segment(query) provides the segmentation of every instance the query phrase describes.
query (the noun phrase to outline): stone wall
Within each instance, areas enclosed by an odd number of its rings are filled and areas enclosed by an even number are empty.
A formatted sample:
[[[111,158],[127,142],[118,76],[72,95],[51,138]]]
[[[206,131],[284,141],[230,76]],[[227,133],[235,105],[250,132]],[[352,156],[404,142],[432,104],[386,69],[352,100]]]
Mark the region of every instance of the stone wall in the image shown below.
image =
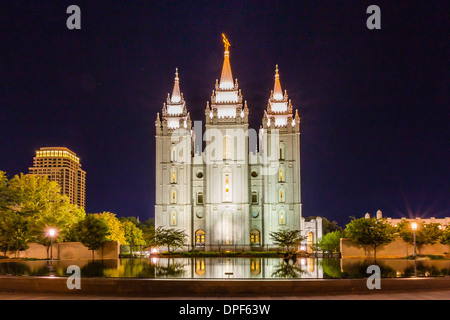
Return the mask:
[[[402,258],[409,255],[413,255],[415,248],[398,237],[395,241],[385,246],[377,248],[377,258]],[[353,243],[351,239],[346,238],[342,238],[340,243],[341,255],[342,258],[358,258],[373,257],[374,251],[370,246],[364,246]],[[432,245],[424,245],[420,250],[420,254],[427,255],[445,255],[449,258],[450,246],[448,245],[443,245],[439,243]],[[417,254],[419,254],[419,249],[417,249]]]
[[[65,242],[63,243],[59,243],[53,244],[53,259],[66,260],[75,260],[92,259],[92,251],[79,242]],[[101,249],[94,251],[94,259],[118,259],[120,251],[120,244],[116,241],[105,242],[103,249]],[[30,243],[28,250],[17,252],[17,257],[22,258],[46,259],[50,257],[50,248],[47,255],[47,247],[34,243]],[[16,257],[16,252],[8,252],[7,256],[11,257]]]

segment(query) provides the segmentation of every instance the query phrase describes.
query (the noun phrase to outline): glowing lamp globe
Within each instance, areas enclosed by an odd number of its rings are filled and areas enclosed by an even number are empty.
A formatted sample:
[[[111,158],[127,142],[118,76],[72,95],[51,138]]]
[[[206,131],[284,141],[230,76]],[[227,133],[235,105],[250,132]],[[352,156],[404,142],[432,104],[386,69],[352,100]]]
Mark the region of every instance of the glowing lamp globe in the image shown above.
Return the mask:
[[[52,239],[56,234],[56,230],[54,229],[50,229],[49,231],[49,235]]]

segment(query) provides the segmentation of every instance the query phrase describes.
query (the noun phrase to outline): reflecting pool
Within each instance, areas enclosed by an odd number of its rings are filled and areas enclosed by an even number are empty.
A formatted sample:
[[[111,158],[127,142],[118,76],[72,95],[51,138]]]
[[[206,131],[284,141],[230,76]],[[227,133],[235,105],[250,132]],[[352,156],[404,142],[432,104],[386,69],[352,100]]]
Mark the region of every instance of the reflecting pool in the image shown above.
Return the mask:
[[[70,276],[66,272],[68,266],[75,265],[80,267],[82,277],[104,277],[148,278],[231,279],[329,279],[364,278],[370,276],[366,272],[368,266],[375,264],[380,266],[382,278],[407,277],[427,277],[450,276],[450,260],[442,260],[416,261],[393,259],[380,259],[375,263],[370,259],[341,259],[299,258],[295,261],[277,258],[165,258],[102,260],[93,261],[81,260],[45,261],[24,261],[4,262],[0,261],[0,275],[40,276]]]

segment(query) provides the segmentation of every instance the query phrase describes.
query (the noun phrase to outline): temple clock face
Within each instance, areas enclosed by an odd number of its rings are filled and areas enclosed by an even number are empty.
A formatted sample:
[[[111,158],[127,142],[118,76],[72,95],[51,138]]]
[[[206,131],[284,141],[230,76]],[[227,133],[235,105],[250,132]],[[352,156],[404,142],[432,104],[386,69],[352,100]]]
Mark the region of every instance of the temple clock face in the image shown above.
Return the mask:
[[[252,217],[255,218],[257,218],[259,216],[259,212],[257,211],[253,211],[252,213]]]
[[[203,217],[203,213],[204,212],[200,211],[196,213],[197,218],[201,219]]]

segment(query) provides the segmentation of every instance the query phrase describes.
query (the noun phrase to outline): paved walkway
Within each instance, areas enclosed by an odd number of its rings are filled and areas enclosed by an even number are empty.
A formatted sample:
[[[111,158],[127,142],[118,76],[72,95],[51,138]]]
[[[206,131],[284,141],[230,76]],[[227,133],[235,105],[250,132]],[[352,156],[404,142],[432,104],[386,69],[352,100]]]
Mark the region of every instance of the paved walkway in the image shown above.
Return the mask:
[[[289,297],[210,297],[183,298],[175,297],[154,298],[136,297],[121,297],[99,296],[56,295],[46,294],[12,293],[0,293],[0,300],[254,300],[252,301],[259,300],[450,300],[450,290],[444,291],[431,291],[417,292],[395,293],[382,293],[358,295],[358,294],[335,295],[313,296]]]

